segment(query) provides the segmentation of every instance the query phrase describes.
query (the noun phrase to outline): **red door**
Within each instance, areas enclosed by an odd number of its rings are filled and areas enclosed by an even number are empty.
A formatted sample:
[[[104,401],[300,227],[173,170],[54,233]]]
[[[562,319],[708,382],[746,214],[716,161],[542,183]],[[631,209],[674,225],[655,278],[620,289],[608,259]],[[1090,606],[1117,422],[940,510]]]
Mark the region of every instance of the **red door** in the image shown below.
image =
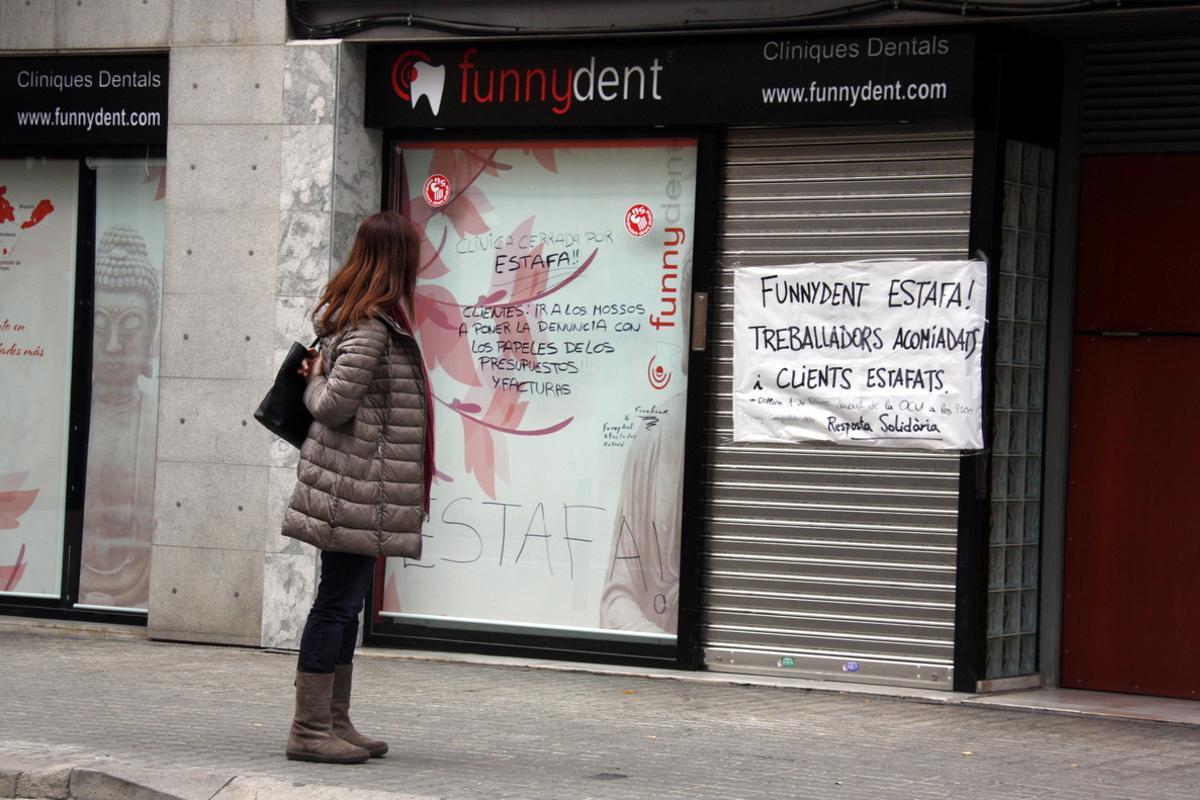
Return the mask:
[[[1200,255],[1193,236],[1200,219],[1200,155],[1092,157],[1084,162],[1072,390],[1063,629],[1062,686],[1200,699],[1200,373]]]

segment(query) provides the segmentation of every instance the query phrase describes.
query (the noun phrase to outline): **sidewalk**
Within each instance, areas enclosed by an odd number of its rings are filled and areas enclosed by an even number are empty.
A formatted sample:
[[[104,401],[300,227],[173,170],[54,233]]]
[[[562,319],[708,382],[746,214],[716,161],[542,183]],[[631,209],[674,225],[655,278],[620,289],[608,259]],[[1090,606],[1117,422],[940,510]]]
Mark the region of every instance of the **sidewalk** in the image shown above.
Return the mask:
[[[360,766],[339,767],[288,762],[282,755],[291,708],[293,657],[254,650],[0,631],[0,796],[51,796],[127,800],[290,798],[317,800],[404,798],[503,799],[778,798],[956,798],[1052,798],[1066,800],[1194,800],[1200,780],[1200,728],[802,691],[787,689],[387,658],[359,659],[353,710],[358,726],[391,742],[390,755]]]

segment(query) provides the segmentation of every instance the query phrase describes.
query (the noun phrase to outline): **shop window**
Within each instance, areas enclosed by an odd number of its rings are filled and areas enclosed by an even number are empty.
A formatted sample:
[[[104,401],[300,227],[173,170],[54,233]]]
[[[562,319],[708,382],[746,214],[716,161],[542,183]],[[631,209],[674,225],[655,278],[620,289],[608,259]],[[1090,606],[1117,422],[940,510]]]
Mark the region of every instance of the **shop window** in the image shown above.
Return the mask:
[[[1037,671],[1038,588],[1040,556],[1043,424],[1054,153],[1050,149],[1010,140],[1006,149],[1001,251],[997,280],[996,356],[993,421],[991,435],[991,502],[986,675],[991,679],[1031,674]]]
[[[437,420],[437,476],[421,562],[390,559],[381,585],[380,615],[396,624],[453,630],[645,643],[673,647],[678,625],[683,457],[697,147],[694,139],[604,140],[404,143],[393,149],[391,205],[411,216],[422,234],[421,268],[413,321],[431,376]]]

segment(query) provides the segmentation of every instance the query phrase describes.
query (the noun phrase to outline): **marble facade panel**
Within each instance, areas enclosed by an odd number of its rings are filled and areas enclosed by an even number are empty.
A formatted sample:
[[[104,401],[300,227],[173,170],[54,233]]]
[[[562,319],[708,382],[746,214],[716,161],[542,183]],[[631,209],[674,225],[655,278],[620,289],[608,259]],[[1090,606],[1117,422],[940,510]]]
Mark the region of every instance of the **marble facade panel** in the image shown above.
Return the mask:
[[[279,207],[283,210],[307,210],[329,213],[332,209],[332,200],[334,127],[330,125],[286,125],[282,127]]]
[[[315,594],[318,576],[318,551],[310,547],[306,551],[298,554],[280,553],[267,553],[264,558],[262,619],[261,624],[263,646],[281,649],[298,649],[305,622]]]
[[[331,213],[291,209],[281,212],[276,291],[282,296],[319,296],[329,279]]]
[[[338,43],[315,41],[298,41],[287,44],[285,56],[283,78],[283,123],[294,125],[308,124],[315,125],[333,123],[337,92],[335,83],[338,53]]]

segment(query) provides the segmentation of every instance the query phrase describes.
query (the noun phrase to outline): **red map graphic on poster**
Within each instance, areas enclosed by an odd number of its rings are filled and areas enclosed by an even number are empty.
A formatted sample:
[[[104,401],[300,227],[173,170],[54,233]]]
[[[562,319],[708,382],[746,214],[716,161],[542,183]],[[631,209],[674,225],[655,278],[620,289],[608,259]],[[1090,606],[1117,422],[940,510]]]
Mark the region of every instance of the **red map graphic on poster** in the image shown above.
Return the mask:
[[[31,228],[37,225],[55,210],[53,205],[49,199],[42,199],[38,203],[31,214],[29,219],[21,224],[21,229],[26,229]]]
[[[7,186],[0,186],[0,224],[15,221],[14,209],[10,202],[4,196],[7,190]]]

